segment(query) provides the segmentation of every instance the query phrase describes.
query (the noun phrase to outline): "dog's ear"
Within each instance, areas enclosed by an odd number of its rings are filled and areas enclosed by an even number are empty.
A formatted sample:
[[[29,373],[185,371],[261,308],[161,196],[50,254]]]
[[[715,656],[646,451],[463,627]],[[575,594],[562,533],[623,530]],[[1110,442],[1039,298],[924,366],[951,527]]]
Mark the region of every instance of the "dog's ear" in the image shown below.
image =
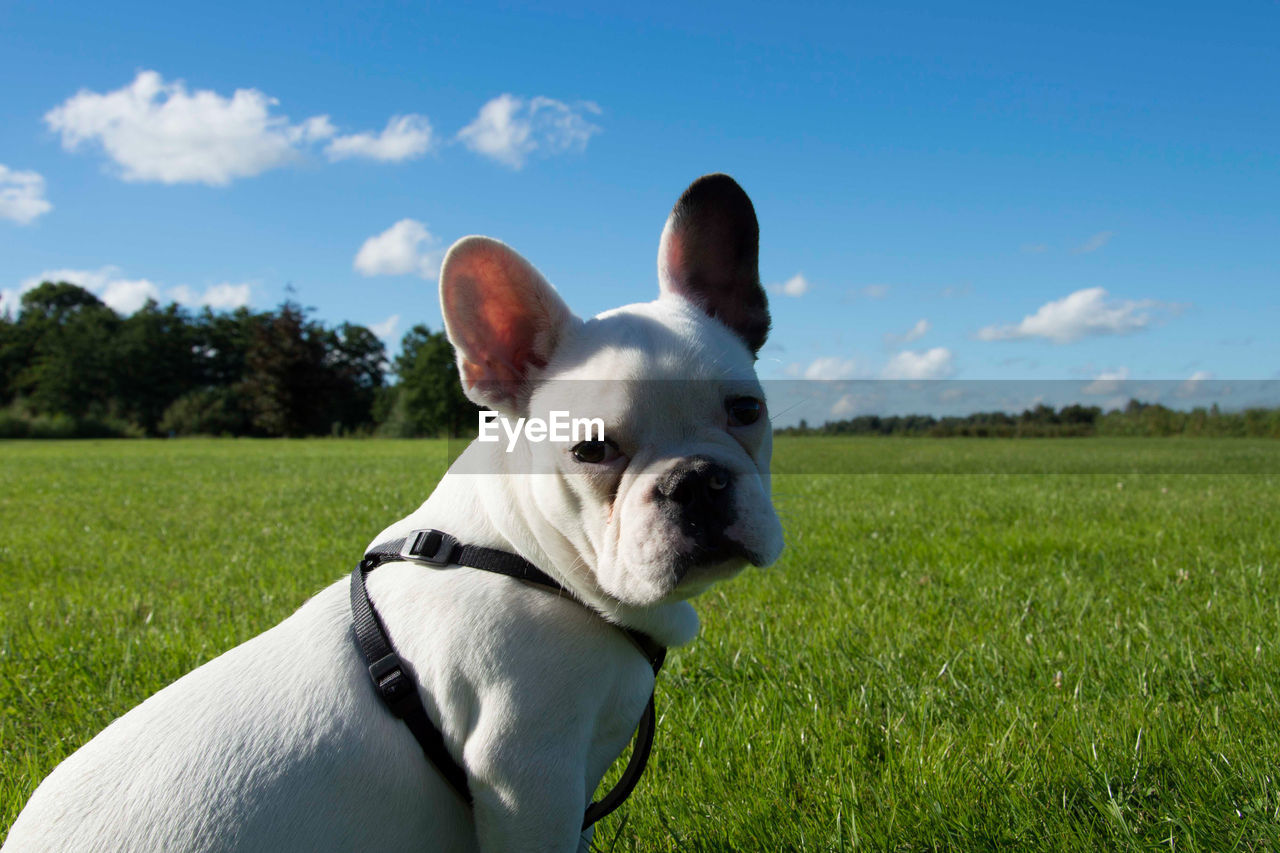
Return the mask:
[[[726,174],[711,174],[698,179],[686,189],[669,216],[660,241],[658,261],[659,282],[662,295],[675,294],[691,302],[735,332],[754,353],[765,344],[770,325],[767,297],[759,279],[758,264],[759,227],[752,203],[740,186]]]
[[[540,371],[545,368],[567,328],[577,321],[555,290],[529,262],[505,244],[487,237],[473,236],[461,239],[452,246],[443,261],[440,278],[441,303],[446,332],[455,349],[463,391],[475,402],[514,417],[521,414]]]

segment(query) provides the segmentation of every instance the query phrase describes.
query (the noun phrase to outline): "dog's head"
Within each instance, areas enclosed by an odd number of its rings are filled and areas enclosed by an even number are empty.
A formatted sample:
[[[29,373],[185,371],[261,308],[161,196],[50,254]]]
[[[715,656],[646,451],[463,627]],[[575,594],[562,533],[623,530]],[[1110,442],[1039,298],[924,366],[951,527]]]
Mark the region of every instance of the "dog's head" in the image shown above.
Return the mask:
[[[657,301],[618,308],[585,321],[576,318],[536,269],[508,246],[484,237],[467,237],[450,248],[441,272],[442,309],[449,338],[456,349],[460,376],[467,396],[513,422],[562,424],[561,434],[539,441],[531,431],[509,451],[509,485],[522,515],[536,519],[540,539],[573,584],[587,584],[624,604],[641,607],[691,596],[750,565],[772,564],[782,549],[782,529],[770,499],[771,430],[764,395],[753,365],[770,327],[766,296],[758,276],[758,227],[752,203],[735,181],[724,175],[708,175],[693,183],[678,200],[661,235],[658,262],[660,293]]]

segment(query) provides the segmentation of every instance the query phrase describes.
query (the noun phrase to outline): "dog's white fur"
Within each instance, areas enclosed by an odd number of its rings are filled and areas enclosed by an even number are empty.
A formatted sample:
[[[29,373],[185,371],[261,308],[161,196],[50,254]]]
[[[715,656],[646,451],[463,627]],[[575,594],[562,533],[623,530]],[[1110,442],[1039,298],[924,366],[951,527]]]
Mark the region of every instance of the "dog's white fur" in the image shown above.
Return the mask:
[[[681,295],[681,259],[660,253],[661,299],[578,321],[528,262],[496,241],[469,237],[454,246],[440,276],[444,314],[469,394],[503,412],[544,416],[553,409],[606,419],[606,433],[629,452],[621,461],[583,468],[562,444],[471,444],[420,509],[380,533],[375,544],[424,526],[447,530],[462,541],[513,551],[542,567],[605,618],[569,599],[482,571],[392,563],[369,575],[369,591],[452,754],[466,767],[476,802],[469,811],[428,762],[406,727],[379,704],[353,642],[346,577],[315,596],[281,624],[193,671],[118,719],[48,775],[10,830],[4,850],[133,851],[291,850],[568,851],[578,849],[583,811],[608,767],[625,748],[654,683],[649,665],[612,622],[636,628],[673,647],[693,639],[699,624],[687,598],[746,565],[738,558],[681,572],[674,567],[689,545],[653,501],[656,479],[693,454],[714,459],[734,475],[736,522],[726,530],[760,566],[773,562],[782,548],[781,529],[769,499],[770,434],[767,418],[749,428],[725,424],[724,399],[737,394],[761,397],[751,352],[735,332]]]

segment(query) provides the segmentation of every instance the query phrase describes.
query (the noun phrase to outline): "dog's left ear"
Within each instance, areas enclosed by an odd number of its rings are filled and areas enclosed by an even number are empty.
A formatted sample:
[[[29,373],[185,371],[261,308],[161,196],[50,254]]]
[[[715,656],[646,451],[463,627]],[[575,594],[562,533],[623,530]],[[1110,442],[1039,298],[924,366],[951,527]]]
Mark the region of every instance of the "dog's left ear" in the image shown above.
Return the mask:
[[[753,206],[748,196],[732,178],[724,174],[711,174],[698,179],[683,193],[669,217],[661,238],[658,259],[659,284],[663,295],[675,294],[691,302],[735,332],[755,354],[767,340],[770,322],[766,293],[760,282],[758,268],[759,229]]]
[[[526,259],[505,244],[487,237],[473,236],[461,239],[451,247],[442,264],[440,279],[441,306],[447,334],[456,351],[460,378],[465,393],[472,401],[510,416],[521,416],[535,382],[550,360],[565,331],[578,321],[551,285]]]

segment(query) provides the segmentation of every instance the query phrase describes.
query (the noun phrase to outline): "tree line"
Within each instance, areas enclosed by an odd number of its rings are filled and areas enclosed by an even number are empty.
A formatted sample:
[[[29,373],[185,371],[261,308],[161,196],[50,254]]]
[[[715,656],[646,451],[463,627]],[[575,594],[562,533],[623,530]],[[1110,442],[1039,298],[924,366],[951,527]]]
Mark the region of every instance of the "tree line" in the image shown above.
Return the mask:
[[[928,415],[879,416],[869,415],[831,421],[814,428],[802,419],[797,426],[776,430],[780,435],[858,435],[956,437],[1050,437],[1129,436],[1280,437],[1280,409],[1254,408],[1231,412],[1223,411],[1216,405],[1183,410],[1131,399],[1124,407],[1105,411],[1101,407],[1072,404],[1058,409],[1042,404],[1017,414],[1001,412],[979,412],[964,416],[935,417]]]
[[[272,311],[189,311],[176,304],[162,306],[153,301],[123,317],[82,287],[64,282],[45,282],[24,294],[17,315],[0,314],[0,437],[159,436],[200,434],[262,436],[363,435],[425,436],[461,433],[474,428],[476,408],[461,393],[451,347],[444,335],[418,324],[404,336],[400,354],[389,364],[383,343],[366,327],[345,322],[332,328],[310,317],[308,309],[288,300]]]
[[[365,326],[347,323],[327,327],[291,300],[270,311],[189,311],[174,303],[162,306],[153,301],[123,317],[82,287],[64,282],[45,282],[24,294],[16,317],[0,312],[0,438],[213,435],[298,437],[318,435],[457,436],[474,433],[477,409],[461,392],[452,348],[445,335],[418,324],[403,336],[400,353],[389,363],[383,342]],[[980,412],[961,417],[865,415],[812,427],[805,423],[776,430],[781,435],[844,435],[1018,437],[1117,436],[1280,436],[1280,409],[1257,408],[1225,413],[1216,406],[1185,411],[1133,400],[1123,408],[1106,411],[1096,406],[1036,406],[1020,413]]]

